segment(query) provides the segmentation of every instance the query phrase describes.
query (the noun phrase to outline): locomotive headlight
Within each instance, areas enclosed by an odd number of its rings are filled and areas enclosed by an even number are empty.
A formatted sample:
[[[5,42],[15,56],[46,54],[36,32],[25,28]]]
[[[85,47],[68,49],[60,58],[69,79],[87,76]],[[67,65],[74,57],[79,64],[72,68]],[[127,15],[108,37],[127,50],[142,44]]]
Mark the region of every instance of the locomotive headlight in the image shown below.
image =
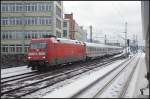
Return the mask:
[[[28,55],[28,59],[31,59],[30,55],[29,57]]]
[[[40,52],[37,54],[42,55],[46,55],[46,53],[44,52]]]
[[[45,59],[47,57],[44,56],[41,58]]]

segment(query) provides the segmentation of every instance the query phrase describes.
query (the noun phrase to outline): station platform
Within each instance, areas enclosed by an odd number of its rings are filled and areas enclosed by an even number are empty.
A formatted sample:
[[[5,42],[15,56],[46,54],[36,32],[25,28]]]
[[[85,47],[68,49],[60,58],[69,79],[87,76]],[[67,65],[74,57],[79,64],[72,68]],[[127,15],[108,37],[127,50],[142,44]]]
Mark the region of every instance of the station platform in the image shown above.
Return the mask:
[[[145,53],[140,52],[141,56],[141,57],[138,63],[135,71],[131,81],[130,84],[129,89],[130,87],[130,92],[127,93],[129,93],[128,96],[125,97],[129,98],[149,98],[149,88],[146,88],[147,84],[148,86],[148,81],[145,77],[146,73],[147,73],[146,66],[145,57]],[[143,91],[143,95],[141,95],[140,89],[143,89],[141,88],[145,88],[147,89]]]

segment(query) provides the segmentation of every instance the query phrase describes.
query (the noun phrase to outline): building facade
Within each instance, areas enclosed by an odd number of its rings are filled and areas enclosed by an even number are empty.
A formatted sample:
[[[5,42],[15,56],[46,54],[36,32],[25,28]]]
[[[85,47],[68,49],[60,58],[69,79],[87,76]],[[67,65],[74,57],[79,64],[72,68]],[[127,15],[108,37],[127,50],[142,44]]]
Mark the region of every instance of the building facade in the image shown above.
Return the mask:
[[[70,27],[69,20],[68,19],[64,19],[63,24],[63,36],[61,37],[69,39],[69,25]]]
[[[68,35],[69,33],[69,39],[77,40],[82,41],[87,41],[87,31],[83,29],[83,27],[78,25],[76,21],[75,21],[73,17],[73,13],[69,14],[64,14],[64,26],[65,26],[67,25],[67,28],[66,27],[63,28],[65,28],[64,31],[65,35],[67,31]],[[65,29],[67,29],[68,29],[68,25],[69,25],[69,30],[69,31]]]
[[[145,54],[146,52],[145,57],[145,58],[147,70],[147,78],[149,81],[149,35],[150,31],[149,20],[149,1],[141,1],[141,9],[142,23],[142,27],[143,35],[145,42]]]
[[[75,39],[81,41],[85,41],[83,42],[87,41],[87,31],[82,28],[84,27],[77,25],[79,24],[75,23]]]
[[[45,35],[53,35],[57,37],[62,37],[63,29],[63,6],[62,1],[1,1],[1,53],[12,54],[23,54],[27,52],[28,48],[31,38],[39,38],[44,36]]]
[[[75,40],[75,20],[73,18],[73,13],[69,14],[64,14],[64,19],[68,19],[69,23],[69,38]]]

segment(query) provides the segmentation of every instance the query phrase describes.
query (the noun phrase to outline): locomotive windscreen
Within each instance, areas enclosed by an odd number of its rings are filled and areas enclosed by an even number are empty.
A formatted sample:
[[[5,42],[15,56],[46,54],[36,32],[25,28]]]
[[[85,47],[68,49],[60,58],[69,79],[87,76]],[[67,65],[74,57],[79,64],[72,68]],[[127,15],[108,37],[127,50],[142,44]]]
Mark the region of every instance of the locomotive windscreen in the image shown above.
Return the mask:
[[[30,46],[31,49],[39,49],[46,48],[47,44],[46,42],[32,42]]]

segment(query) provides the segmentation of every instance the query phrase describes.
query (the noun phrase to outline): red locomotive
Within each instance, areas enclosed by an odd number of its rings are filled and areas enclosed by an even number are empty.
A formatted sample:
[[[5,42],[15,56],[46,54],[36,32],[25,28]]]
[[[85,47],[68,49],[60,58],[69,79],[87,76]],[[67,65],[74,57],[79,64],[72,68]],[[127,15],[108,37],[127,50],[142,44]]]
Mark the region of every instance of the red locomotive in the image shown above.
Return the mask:
[[[82,60],[86,58],[85,51],[85,45],[83,43],[76,40],[61,39],[57,38],[57,40],[55,37],[51,37],[49,38],[44,38],[32,39],[31,42],[30,47],[28,53],[28,66],[31,67],[33,68],[31,69],[40,69],[45,66],[47,67],[50,66],[57,65],[61,64],[66,63],[77,61],[78,61]]]
[[[33,68],[31,69],[41,70],[41,69],[46,67],[53,66],[61,64],[65,64],[66,63],[78,61],[94,58],[100,57],[106,55],[111,55],[119,53],[121,53],[122,49],[121,47],[109,46],[108,45],[89,43],[81,42],[77,40],[71,40],[67,39],[57,38],[53,36],[46,38],[42,38],[32,39],[30,45],[28,53],[28,66],[31,67]]]

